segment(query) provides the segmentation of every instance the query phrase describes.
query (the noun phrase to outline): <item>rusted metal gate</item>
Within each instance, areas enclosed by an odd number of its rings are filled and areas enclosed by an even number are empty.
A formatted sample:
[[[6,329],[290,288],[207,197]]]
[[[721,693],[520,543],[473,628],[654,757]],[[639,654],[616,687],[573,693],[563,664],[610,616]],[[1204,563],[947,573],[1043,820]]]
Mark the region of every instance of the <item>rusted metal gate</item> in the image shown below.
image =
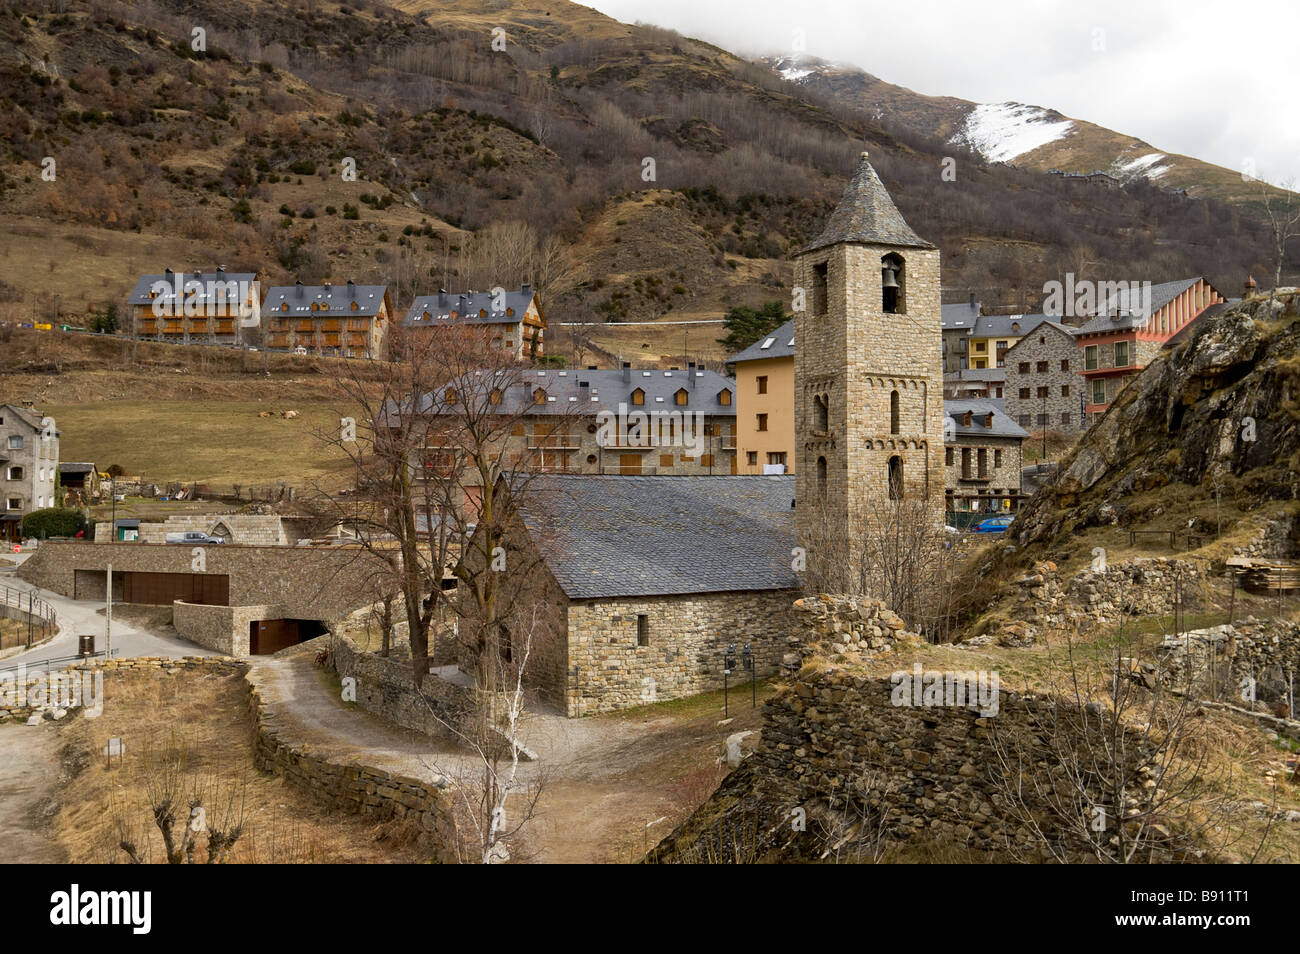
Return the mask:
[[[197,604],[218,605],[229,605],[229,577],[223,574],[197,574],[130,571],[124,573],[123,602],[156,605],[169,605],[176,600]]]

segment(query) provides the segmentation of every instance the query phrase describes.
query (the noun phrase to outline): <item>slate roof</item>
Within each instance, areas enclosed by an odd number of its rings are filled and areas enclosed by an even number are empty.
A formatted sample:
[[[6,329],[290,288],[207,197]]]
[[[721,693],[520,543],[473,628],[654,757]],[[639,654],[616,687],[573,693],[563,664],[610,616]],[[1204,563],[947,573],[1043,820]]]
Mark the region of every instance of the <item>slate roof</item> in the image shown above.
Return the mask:
[[[228,288],[228,283],[235,282],[240,289],[252,290],[252,286],[258,279],[255,273],[227,272],[221,269],[207,272],[199,271],[175,273],[170,270],[163,274],[146,274],[139,278],[128,299],[128,306],[150,306],[156,299],[149,295],[156,284],[165,285],[169,291],[160,291],[158,298],[166,301],[175,297],[175,288],[178,275],[181,283],[182,295],[186,293],[189,283],[198,282],[193,301],[205,303],[207,290],[211,288],[215,303],[225,303],[230,300],[223,297]]]
[[[1099,306],[1098,315],[1076,330],[1077,334],[1102,333],[1115,330],[1126,330],[1144,325],[1149,318],[1157,313],[1175,298],[1202,280],[1200,276],[1189,279],[1164,283],[1151,286],[1150,309],[1146,310],[1140,296],[1130,296],[1131,289],[1127,287],[1117,294],[1109,297],[1106,302]],[[1121,313],[1118,321],[1111,317],[1117,309]]]
[[[946,417],[953,419],[958,437],[965,436],[1019,438],[1027,438],[1029,434],[1004,413],[1005,402],[997,399],[959,399],[944,401],[944,412]],[[989,412],[993,412],[993,425],[990,429],[984,425],[985,417]],[[963,423],[963,416],[968,411],[972,412],[972,424],[968,426]]]
[[[531,480],[520,512],[547,565],[568,597],[578,599],[797,589],[801,584],[791,568],[791,551],[795,544],[794,476],[627,476],[549,475]]]
[[[462,384],[460,389],[475,396],[464,398],[476,406],[492,391],[492,376],[503,379],[507,386],[499,406],[504,413],[518,414],[525,409],[534,414],[571,414],[594,415],[602,411],[617,413],[620,403],[628,405],[627,411],[702,411],[712,415],[736,415],[735,380],[715,372],[697,369],[667,370],[626,369],[629,377],[625,383],[623,370],[523,370],[475,372],[476,380],[471,384]],[[422,402],[421,413],[429,413],[441,405],[437,396],[428,393]],[[631,394],[637,387],[645,392],[644,405],[632,405]],[[675,404],[675,393],[683,388],[688,390],[688,404]],[[725,389],[732,391],[731,404],[719,404],[718,394]],[[546,403],[537,403],[534,396],[538,387],[546,391]]]
[[[946,384],[964,381],[997,382],[1004,382],[1006,377],[1006,368],[996,368],[980,369],[962,369],[943,372],[943,380]]]
[[[42,428],[40,424],[42,416],[38,411],[18,407],[10,404],[0,405],[0,417],[15,418],[21,421],[33,430],[38,431]]]
[[[1045,321],[1058,317],[1044,314],[1008,314],[1006,315],[983,315],[977,319],[972,333],[972,337],[983,338],[1009,337],[1026,335]]]
[[[980,302],[971,303],[967,301],[958,303],[941,305],[941,325],[944,330],[956,330],[964,328],[968,329],[973,328],[982,306]]]
[[[732,363],[782,357],[792,357],[794,353],[794,320],[792,319],[726,361]]]
[[[866,151],[861,153],[858,167],[839,203],[829,217],[821,234],[798,252],[802,253],[843,242],[865,243],[934,249],[932,244],[919,237],[904,220],[869,161]]]
[[[281,314],[302,317],[372,317],[377,316],[386,299],[387,285],[356,285],[349,282],[345,284],[276,286],[269,289],[263,309],[273,317]],[[328,310],[312,312],[310,305],[315,302],[318,306],[323,303],[330,305]],[[281,305],[286,301],[289,307],[286,312],[281,312]],[[354,312],[350,307],[355,300],[358,306]]]
[[[519,290],[505,292],[500,310],[494,310],[494,296],[489,292],[450,294],[444,291],[431,295],[416,296],[403,321],[404,327],[426,327],[438,320],[455,320],[465,324],[513,324],[521,321],[536,296],[529,284],[523,284]],[[428,321],[423,317],[426,312],[429,316]]]

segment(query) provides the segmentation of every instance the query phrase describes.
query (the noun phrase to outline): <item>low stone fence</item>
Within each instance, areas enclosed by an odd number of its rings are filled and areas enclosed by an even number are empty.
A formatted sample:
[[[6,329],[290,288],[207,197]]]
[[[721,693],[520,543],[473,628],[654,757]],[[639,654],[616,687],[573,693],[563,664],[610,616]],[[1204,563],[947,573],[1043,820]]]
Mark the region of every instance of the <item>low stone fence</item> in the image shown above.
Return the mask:
[[[795,631],[787,640],[793,655],[787,655],[782,664],[787,668],[798,668],[805,652],[818,643],[835,655],[850,652],[872,655],[891,651],[898,645],[922,641],[920,636],[906,631],[904,621],[880,600],[848,596],[821,595],[802,598],[793,603],[796,622]]]
[[[410,657],[384,657],[362,650],[341,626],[332,626],[330,634],[330,646],[334,667],[340,677],[355,679],[355,701],[362,708],[389,722],[434,737],[454,737],[451,726],[460,726],[474,706],[471,690],[433,675],[426,676],[420,689],[416,689]]]
[[[418,843],[433,850],[436,857],[445,843],[445,824],[449,814],[444,786],[392,773],[360,763],[344,763],[313,754],[308,746],[292,737],[292,731],[284,726],[263,700],[257,684],[249,683],[249,707],[255,726],[255,764],[260,768],[280,775],[293,785],[306,791],[327,806],[346,812],[371,816],[377,820],[408,819],[419,831]]]
[[[1259,620],[1249,617],[1233,625],[1223,625],[1167,637],[1160,649],[1158,672],[1174,688],[1190,687],[1197,697],[1230,702],[1239,707],[1265,709],[1282,716],[1294,716],[1291,707],[1297,679],[1300,675],[1300,624],[1279,620]]]

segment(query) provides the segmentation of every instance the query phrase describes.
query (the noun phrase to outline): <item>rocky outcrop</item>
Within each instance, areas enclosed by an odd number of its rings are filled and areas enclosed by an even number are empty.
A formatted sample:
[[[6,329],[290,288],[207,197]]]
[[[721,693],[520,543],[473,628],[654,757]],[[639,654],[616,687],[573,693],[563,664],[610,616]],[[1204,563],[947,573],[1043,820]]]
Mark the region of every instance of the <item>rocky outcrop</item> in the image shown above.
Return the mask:
[[[1198,323],[1188,340],[1165,351],[1126,387],[1107,414],[1091,428],[1064,461],[1049,486],[1022,509],[1009,535],[1021,548],[1034,543],[1052,543],[1081,528],[1111,524],[1129,525],[1147,518],[1134,499],[1136,495],[1174,482],[1195,486],[1229,477],[1238,479],[1237,499],[1254,509],[1275,500],[1295,498],[1298,489],[1293,467],[1300,459],[1300,410],[1289,396],[1300,381],[1300,325],[1295,322],[1300,296],[1293,290],[1274,299],[1253,298]],[[1290,533],[1288,550],[1295,552],[1295,535]]]

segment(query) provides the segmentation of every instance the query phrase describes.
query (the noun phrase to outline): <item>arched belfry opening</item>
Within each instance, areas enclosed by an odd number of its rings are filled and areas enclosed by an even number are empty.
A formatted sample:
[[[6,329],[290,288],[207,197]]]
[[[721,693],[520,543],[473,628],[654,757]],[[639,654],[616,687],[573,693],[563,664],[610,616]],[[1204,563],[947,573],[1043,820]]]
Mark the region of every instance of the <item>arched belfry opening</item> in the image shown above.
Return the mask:
[[[814,419],[813,424],[815,432],[819,434],[827,434],[829,426],[829,399],[828,395],[814,395],[813,402]]]
[[[896,253],[891,252],[881,258],[882,282],[882,311],[887,314],[905,314],[905,291],[906,279],[904,259]]]
[[[825,456],[819,456],[816,464],[817,486],[818,497],[824,498],[826,493],[827,485],[827,462]]]
[[[904,499],[904,477],[903,462],[900,456],[890,456],[888,463],[888,482],[889,500],[900,501]]]
[[[900,430],[900,396],[898,390],[892,390],[890,397],[890,433],[894,435],[899,434]]]

